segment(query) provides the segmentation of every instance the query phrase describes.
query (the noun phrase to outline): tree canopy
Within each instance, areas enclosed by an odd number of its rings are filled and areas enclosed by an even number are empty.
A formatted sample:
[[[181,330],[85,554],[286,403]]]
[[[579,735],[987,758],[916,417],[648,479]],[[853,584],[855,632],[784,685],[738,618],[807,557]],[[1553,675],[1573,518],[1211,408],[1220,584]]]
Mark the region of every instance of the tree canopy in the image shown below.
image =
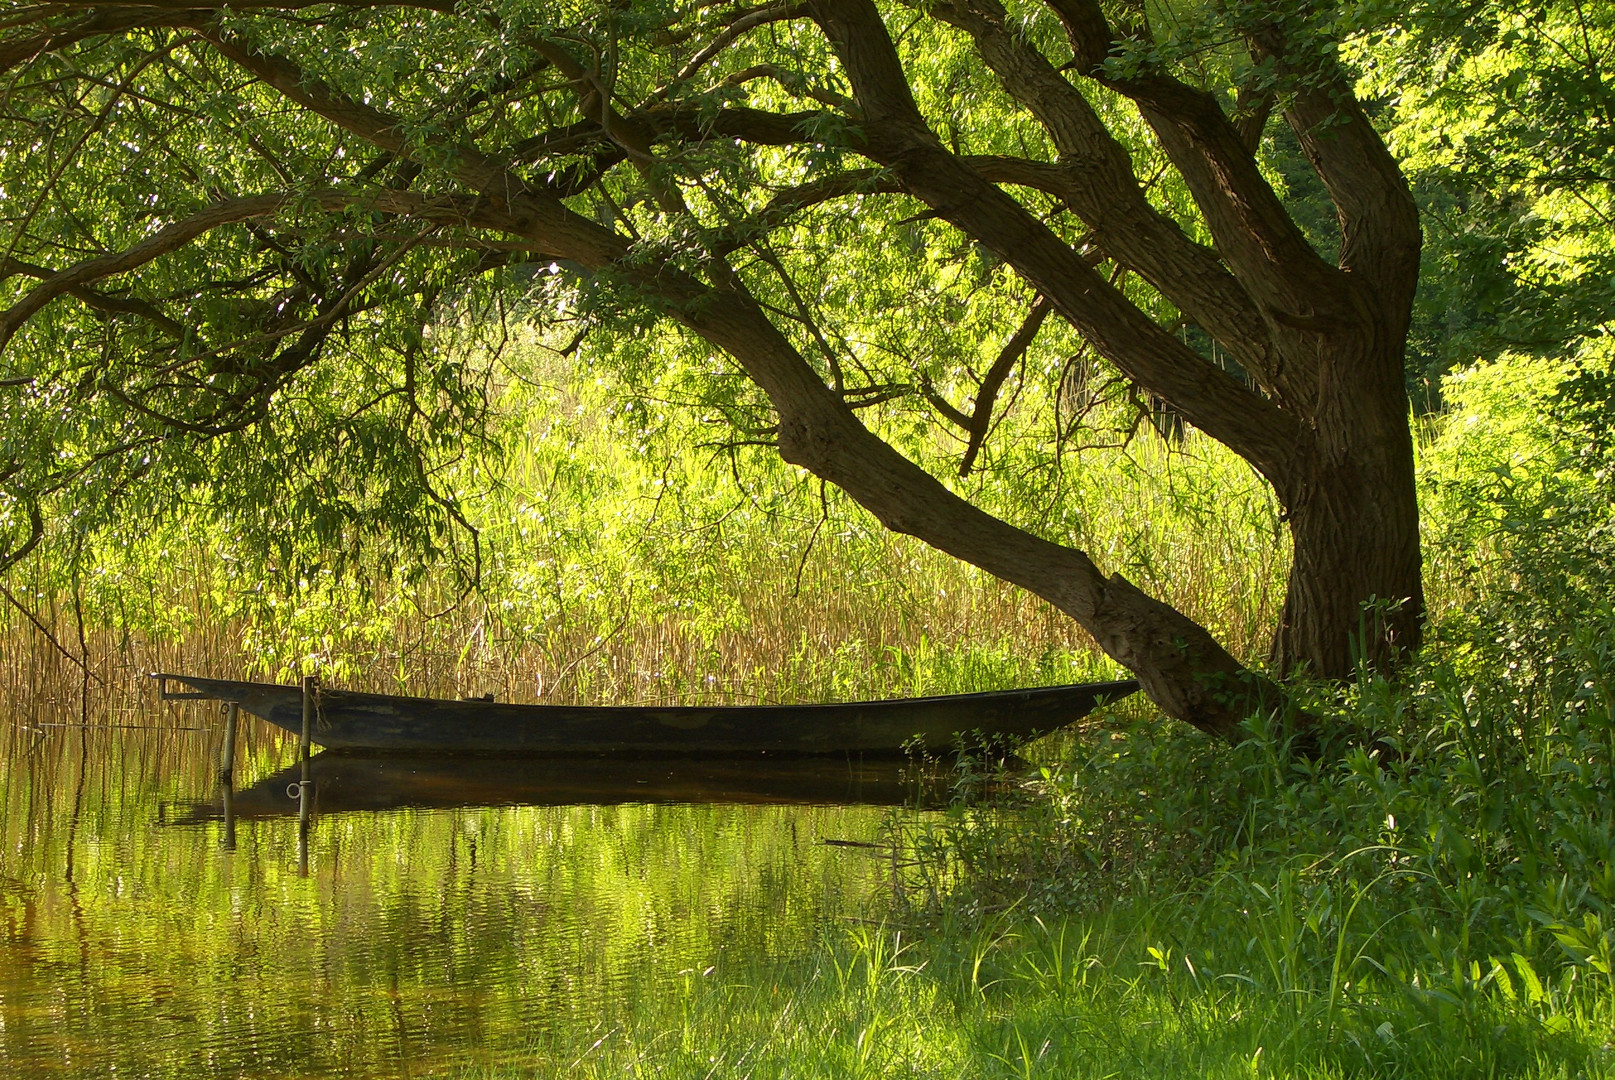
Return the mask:
[[[1045,436],[1016,460],[1055,474],[1098,417],[1168,408],[1238,452],[1272,484],[1292,525],[1297,561],[1273,660],[1334,677],[1418,645],[1422,598],[1404,357],[1418,281],[1420,230],[1412,191],[1374,124],[1393,120],[1411,158],[1456,176],[1507,129],[1485,128],[1457,155],[1415,122],[1453,104],[1434,71],[1443,62],[1483,81],[1515,25],[1504,12],[1455,38],[1451,11],[1395,20],[1371,6],[1057,2],[568,3],[63,3],[15,6],[0,29],[0,185],[5,249],[0,341],[0,568],[41,544],[128,518],[200,508],[262,546],[304,533],[347,552],[370,536],[405,537],[431,558],[472,542],[441,471],[485,435],[498,344],[511,320],[540,322],[556,346],[590,361],[679,374],[681,394],[858,500],[885,522],[1040,594],[1081,622],[1174,715],[1223,736],[1267,690],[1202,629],[1032,521],[1002,522],[971,505],[969,476],[1002,460],[994,423],[1011,406],[1042,409]],[[1553,134],[1519,150],[1523,185],[1552,186]],[[1609,99],[1592,49],[1556,63]],[[1595,146],[1572,180],[1608,188]],[[1353,90],[1362,78],[1373,93],[1416,88],[1392,109]]]

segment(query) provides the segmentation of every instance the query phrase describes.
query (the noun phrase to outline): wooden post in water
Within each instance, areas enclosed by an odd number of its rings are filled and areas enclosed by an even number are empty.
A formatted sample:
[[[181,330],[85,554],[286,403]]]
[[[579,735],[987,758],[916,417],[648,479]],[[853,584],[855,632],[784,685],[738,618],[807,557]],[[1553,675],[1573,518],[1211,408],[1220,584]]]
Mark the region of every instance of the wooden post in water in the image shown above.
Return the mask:
[[[317,676],[305,676],[302,680],[302,723],[300,743],[300,756],[302,764],[302,781],[307,783],[309,775],[308,763],[310,754],[312,727],[315,714],[319,680]]]
[[[315,712],[319,681],[317,676],[305,676],[302,681],[302,728],[300,742],[300,756],[301,768],[299,786],[299,874],[306,876],[308,869],[308,846],[310,806],[312,794],[312,784],[310,772],[310,756],[312,729]]]
[[[235,701],[225,701],[226,723],[223,748],[219,765],[219,781],[227,787],[233,785],[233,768],[235,756],[239,715],[239,703]]]

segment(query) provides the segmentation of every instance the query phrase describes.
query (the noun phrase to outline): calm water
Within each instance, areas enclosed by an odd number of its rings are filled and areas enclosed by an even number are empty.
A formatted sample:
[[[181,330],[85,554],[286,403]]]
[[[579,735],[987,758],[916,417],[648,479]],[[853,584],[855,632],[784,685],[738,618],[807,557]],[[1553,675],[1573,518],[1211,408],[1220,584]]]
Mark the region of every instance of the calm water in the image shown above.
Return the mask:
[[[816,805],[796,800],[891,799],[893,777],[839,763],[780,778],[772,790],[759,769],[713,766],[694,778],[675,766],[639,762],[616,789],[593,764],[522,775],[520,763],[484,761],[461,777],[437,765],[332,757],[316,760],[317,805],[301,877],[295,804],[284,793],[295,745],[254,729],[238,757],[233,851],[226,848],[210,732],[29,730],[0,718],[0,1074],[6,1077],[441,1076],[532,1059],[549,1036],[599,1029],[677,983],[803,955],[824,926],[868,910],[880,883],[867,850],[821,844],[822,839],[872,840],[889,810],[881,805]],[[194,716],[153,718],[153,724],[198,723]]]

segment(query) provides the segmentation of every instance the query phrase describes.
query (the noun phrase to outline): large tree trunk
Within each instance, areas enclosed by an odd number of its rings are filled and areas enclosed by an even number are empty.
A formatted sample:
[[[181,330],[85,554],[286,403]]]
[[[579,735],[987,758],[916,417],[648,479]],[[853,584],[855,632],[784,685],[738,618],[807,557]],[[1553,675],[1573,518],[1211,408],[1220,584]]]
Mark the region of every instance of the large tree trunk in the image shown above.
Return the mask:
[[[1234,127],[1210,95],[1161,77],[1115,82],[1102,73],[1111,40],[1098,7],[1085,0],[1056,4],[1080,57],[1089,48],[1094,76],[1136,100],[1195,195],[1229,269],[1204,267],[1194,247],[1134,202],[1131,172],[1109,187],[1099,181],[1125,169],[1083,98],[1007,29],[1007,16],[994,0],[956,0],[935,10],[972,37],[1011,93],[1046,121],[1068,170],[1058,194],[1086,218],[1100,241],[1195,315],[1246,368],[1265,393],[1253,395],[1145,323],[1066,246],[1026,221],[1019,207],[938,143],[917,111],[878,18],[865,0],[815,0],[821,22],[839,50],[867,117],[865,153],[891,168],[905,188],[1016,267],[1106,357],[1213,437],[1232,447],[1273,483],[1292,525],[1295,556],[1286,605],[1273,650],[1280,671],[1305,669],[1325,678],[1347,678],[1359,659],[1379,667],[1418,643],[1423,606],[1412,450],[1402,361],[1419,249],[1417,214],[1405,183],[1366,118],[1349,98],[1322,91],[1298,96],[1287,115],[1342,212],[1342,262],[1331,266],[1310,246],[1260,176],[1249,139]],[[1143,665],[1106,645],[1113,656],[1142,673]],[[1174,267],[1157,266],[1162,250],[1175,253]],[[1163,705],[1172,694],[1151,688]],[[1183,674],[1161,672],[1157,684]]]
[[[1336,329],[1316,362],[1321,375],[1310,421],[1298,442],[1291,473],[1276,485],[1292,530],[1293,558],[1286,598],[1269,657],[1276,671],[1303,672],[1326,679],[1347,679],[1361,669],[1388,670],[1421,642],[1424,602],[1414,457],[1402,360],[1406,325],[1398,312],[1373,311],[1362,321],[1368,332]]]
[[[1289,509],[1294,558],[1283,608],[1270,659],[1276,669],[1286,673],[1302,671],[1327,679],[1348,679],[1361,666],[1388,671],[1402,654],[1419,646],[1424,602],[1411,444],[1396,448],[1358,447],[1355,454],[1309,454],[1304,493]]]

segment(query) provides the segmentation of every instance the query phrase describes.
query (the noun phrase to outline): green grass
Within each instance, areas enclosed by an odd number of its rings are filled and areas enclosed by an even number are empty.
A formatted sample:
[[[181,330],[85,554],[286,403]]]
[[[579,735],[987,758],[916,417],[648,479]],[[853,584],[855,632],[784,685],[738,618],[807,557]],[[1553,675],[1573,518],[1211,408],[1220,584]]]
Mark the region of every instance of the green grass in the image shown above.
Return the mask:
[[[704,978],[692,973],[676,992],[565,1041],[537,1043],[527,1064],[467,1076],[826,1077],[1173,1077],[1342,1076],[1546,1077],[1610,1075],[1615,1068],[1606,1040],[1611,1017],[1607,998],[1589,1006],[1562,983],[1545,983],[1523,963],[1426,990],[1355,982],[1334,995],[1313,987],[1266,988],[1239,972],[1196,966],[1193,954],[1151,944],[1150,930],[1193,914],[1157,910],[1091,919],[1001,920],[966,931],[942,929],[916,942],[887,927],[862,927],[830,936],[801,965]]]

